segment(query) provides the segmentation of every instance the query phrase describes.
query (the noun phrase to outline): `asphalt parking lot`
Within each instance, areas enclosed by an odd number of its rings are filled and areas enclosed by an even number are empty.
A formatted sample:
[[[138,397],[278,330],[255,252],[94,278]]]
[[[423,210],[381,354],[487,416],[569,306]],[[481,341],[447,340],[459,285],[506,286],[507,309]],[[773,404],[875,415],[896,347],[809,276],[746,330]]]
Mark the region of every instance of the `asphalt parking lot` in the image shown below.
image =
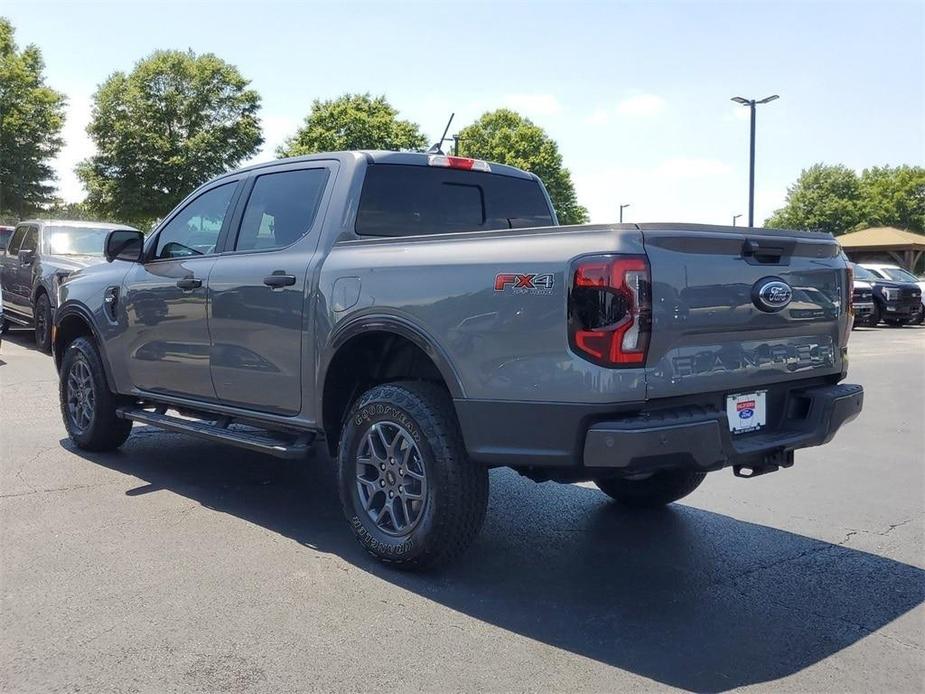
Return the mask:
[[[58,411],[56,375],[51,358],[36,352],[26,333],[5,336],[0,359],[0,689],[7,692],[233,691],[605,691],[680,688],[705,692],[741,688],[780,691],[921,691],[925,685],[925,406],[925,328],[859,329],[851,337],[851,380],[866,386],[865,412],[828,446],[798,454],[796,467],[754,480],[738,480],[727,471],[711,475],[696,493],[665,511],[622,512],[591,486],[536,484],[507,471],[493,471],[490,509],[484,532],[460,565],[437,575],[406,575],[379,566],[356,546],[338,507],[331,466],[322,456],[302,466],[139,427],[121,453],[96,455],[77,452],[67,441]]]

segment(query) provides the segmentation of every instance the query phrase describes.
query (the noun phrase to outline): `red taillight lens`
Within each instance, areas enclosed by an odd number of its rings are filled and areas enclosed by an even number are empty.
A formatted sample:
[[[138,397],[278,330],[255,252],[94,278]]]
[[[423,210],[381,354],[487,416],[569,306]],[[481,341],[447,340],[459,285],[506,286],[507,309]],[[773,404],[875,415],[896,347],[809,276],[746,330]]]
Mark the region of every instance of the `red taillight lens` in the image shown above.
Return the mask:
[[[610,367],[639,367],[645,363],[651,328],[651,286],[649,265],[645,256],[615,256],[588,257],[577,261],[573,268],[573,279],[569,297],[569,340],[573,351],[593,363]]]

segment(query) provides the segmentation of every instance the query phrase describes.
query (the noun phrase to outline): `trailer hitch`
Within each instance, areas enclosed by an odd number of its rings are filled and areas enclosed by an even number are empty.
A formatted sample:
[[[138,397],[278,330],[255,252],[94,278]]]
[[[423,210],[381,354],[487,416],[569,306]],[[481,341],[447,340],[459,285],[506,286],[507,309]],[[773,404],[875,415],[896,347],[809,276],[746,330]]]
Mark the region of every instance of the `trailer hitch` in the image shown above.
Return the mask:
[[[747,479],[774,472],[781,468],[790,468],[794,463],[794,450],[781,450],[767,454],[761,462],[752,464],[733,465],[733,472],[736,477]]]

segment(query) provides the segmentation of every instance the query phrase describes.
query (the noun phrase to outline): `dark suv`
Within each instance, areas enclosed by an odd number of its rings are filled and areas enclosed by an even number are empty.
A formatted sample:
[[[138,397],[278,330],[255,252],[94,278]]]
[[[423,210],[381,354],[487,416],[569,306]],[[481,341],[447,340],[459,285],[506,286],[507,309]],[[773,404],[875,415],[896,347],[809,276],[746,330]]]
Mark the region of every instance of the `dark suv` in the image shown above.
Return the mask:
[[[861,265],[853,264],[854,279],[869,283],[872,291],[873,309],[867,320],[868,325],[875,326],[882,321],[891,326],[897,327],[914,322],[918,317],[922,307],[922,292],[918,285],[913,282],[892,281],[883,279]]]
[[[0,281],[2,288],[3,317],[1,326],[4,332],[10,324],[34,327],[37,346],[43,351],[51,352],[51,328],[58,284],[73,271],[103,261],[103,247],[107,234],[114,229],[132,229],[128,227],[109,223],[57,220],[28,220],[17,225],[5,249],[0,252]]]

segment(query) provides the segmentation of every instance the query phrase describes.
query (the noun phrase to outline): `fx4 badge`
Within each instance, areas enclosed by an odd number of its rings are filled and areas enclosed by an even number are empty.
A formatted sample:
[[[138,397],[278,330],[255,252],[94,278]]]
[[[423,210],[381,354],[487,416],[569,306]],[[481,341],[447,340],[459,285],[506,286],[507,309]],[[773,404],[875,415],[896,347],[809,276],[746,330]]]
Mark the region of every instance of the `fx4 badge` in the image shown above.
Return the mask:
[[[551,294],[554,284],[554,276],[550,274],[522,273],[498,273],[495,278],[494,289],[497,293],[509,290],[516,294]]]

